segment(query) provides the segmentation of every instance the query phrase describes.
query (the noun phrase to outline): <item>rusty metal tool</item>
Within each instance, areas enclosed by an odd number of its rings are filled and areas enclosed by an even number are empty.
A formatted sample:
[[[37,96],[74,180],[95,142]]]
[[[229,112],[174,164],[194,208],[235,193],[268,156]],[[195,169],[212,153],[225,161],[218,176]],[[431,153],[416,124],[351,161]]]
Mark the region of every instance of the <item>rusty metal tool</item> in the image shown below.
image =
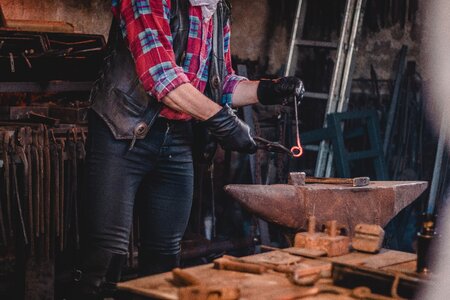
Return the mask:
[[[27,221],[23,221],[28,225],[27,236],[29,237],[30,249],[30,253],[33,257],[35,244],[33,222],[33,205],[32,201],[31,180],[30,176],[31,174],[31,164],[29,152],[29,139],[28,135],[31,128],[22,127],[17,129],[15,133],[16,140],[15,151],[16,154],[19,158],[22,163],[23,171],[23,178],[22,182],[23,190],[23,197],[26,204],[25,207],[25,212]]]
[[[31,153],[33,168],[33,189],[34,215],[34,219],[35,237],[38,238],[40,237],[40,187],[41,189],[40,180],[40,163],[39,150],[38,134],[37,130],[32,130],[32,140]]]
[[[31,255],[34,255],[35,249],[34,223],[34,214],[33,191],[33,167],[31,151],[32,139],[32,127],[25,127],[24,138],[23,142],[24,146],[25,153],[28,165],[27,179],[28,189],[28,214],[30,234],[31,248]]]
[[[12,211],[11,206],[12,208],[11,189],[11,184],[10,177],[11,179],[10,170],[9,148],[10,142],[10,136],[8,132],[4,132],[2,143],[2,152],[3,166],[5,183],[6,203],[7,224],[8,224],[9,237],[13,237],[12,215]]]
[[[51,165],[50,154],[49,141],[48,130],[46,126],[44,126],[43,131],[43,140],[44,150],[43,148],[44,156],[44,190],[45,208],[44,212],[45,218],[45,236],[44,241],[45,239],[44,249],[45,257],[48,258],[50,257],[50,249],[51,247],[50,242],[52,233],[51,226]]]
[[[352,241],[352,248],[358,251],[366,252],[371,253],[375,253],[379,252],[382,246],[383,241],[385,234],[384,230],[378,225],[370,224],[357,224],[355,228],[355,232]]]
[[[294,266],[290,265],[277,265],[269,263],[264,262],[251,262],[240,258],[227,255],[223,255],[222,258],[232,261],[240,263],[255,265],[257,266],[261,266],[267,270],[272,270],[279,273],[283,273],[288,274],[293,273],[294,269]]]
[[[272,142],[261,137],[254,137],[255,142],[256,141],[258,148],[265,151],[277,153],[286,154],[292,157],[293,155],[291,151],[287,148],[281,144],[277,142]]]
[[[12,173],[13,183],[13,187],[12,191],[15,198],[15,203],[17,211],[17,213],[19,221],[19,225],[23,240],[25,245],[29,244],[28,240],[27,231],[25,223],[22,206],[22,202],[21,198],[19,185],[18,180],[18,175],[16,163],[14,162],[15,142],[12,140],[10,140],[12,148],[12,153],[10,153],[11,157]]]
[[[305,185],[306,183],[329,184],[338,184],[351,185],[354,187],[362,187],[370,185],[370,177],[341,178],[328,178],[312,177],[308,176],[303,172],[294,172],[289,174],[289,183],[295,185]]]
[[[210,287],[203,285],[200,279],[186,271],[179,268],[172,269],[173,282],[178,286],[182,286],[179,290],[178,299],[183,300],[236,300],[240,298],[240,291],[238,288],[228,287],[219,287],[221,288]]]
[[[10,69],[11,73],[15,73],[16,71],[15,65],[14,54],[10,52],[9,55],[10,65]]]
[[[238,288],[230,287],[221,287],[213,288],[215,287],[195,286],[190,287],[179,288],[178,299],[181,300],[236,300],[240,299],[240,291]]]
[[[65,164],[64,166],[65,160],[65,144],[64,140],[61,140],[58,146],[58,150],[59,158],[60,162],[59,163],[60,168],[59,172],[60,178],[59,183],[60,181],[60,198],[59,196],[60,202],[60,218],[59,222],[60,226],[60,251],[64,251],[65,227],[64,219],[65,215]]]
[[[310,183],[331,184],[349,184],[353,186],[354,187],[362,187],[366,186],[370,184],[370,178],[368,177],[343,178],[328,178],[310,177],[306,177],[305,179],[305,183]]]
[[[262,274],[266,272],[267,268],[263,266],[249,263],[246,263],[234,261],[231,260],[226,258],[219,258],[215,260],[214,261],[214,268],[221,270],[225,270],[241,272],[247,273],[258,274]]]
[[[43,136],[44,126],[40,124],[37,131],[38,154],[39,160],[39,183],[38,181],[39,187],[39,218],[40,236],[44,236],[45,232],[45,207],[44,188],[45,190],[44,183],[44,178],[45,174],[44,171],[45,167],[44,160],[44,140]]]
[[[191,274],[179,268],[176,268],[172,270],[173,282],[178,285],[183,286],[191,286],[200,285],[201,281],[197,278]]]
[[[60,201],[59,197],[60,195],[59,188],[60,190],[59,181],[59,161],[58,146],[56,138],[53,130],[49,130],[49,145],[50,149],[51,169],[51,191],[50,196],[51,204],[51,219],[52,221],[50,225],[51,226],[50,247],[50,254],[51,258],[55,254],[57,239],[60,235],[60,228],[59,221],[60,207],[59,209]]]
[[[58,143],[56,139],[54,131],[50,129],[50,149],[51,161],[52,177],[53,181],[52,186],[52,200],[54,209],[53,216],[53,221],[55,232],[56,237],[60,238],[60,198],[59,200],[60,194],[60,176],[59,172],[60,168],[59,163],[60,163],[58,149]]]

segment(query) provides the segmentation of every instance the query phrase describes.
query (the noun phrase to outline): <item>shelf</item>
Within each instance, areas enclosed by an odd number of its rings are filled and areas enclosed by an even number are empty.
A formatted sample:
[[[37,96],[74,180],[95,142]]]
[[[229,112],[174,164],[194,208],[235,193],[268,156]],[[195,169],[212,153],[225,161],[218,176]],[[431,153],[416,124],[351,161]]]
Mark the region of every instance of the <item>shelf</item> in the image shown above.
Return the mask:
[[[63,81],[51,81],[47,82],[0,82],[0,93],[21,93],[19,92],[28,93],[46,93],[69,92],[86,92],[90,91],[93,84],[91,81],[87,82]]]

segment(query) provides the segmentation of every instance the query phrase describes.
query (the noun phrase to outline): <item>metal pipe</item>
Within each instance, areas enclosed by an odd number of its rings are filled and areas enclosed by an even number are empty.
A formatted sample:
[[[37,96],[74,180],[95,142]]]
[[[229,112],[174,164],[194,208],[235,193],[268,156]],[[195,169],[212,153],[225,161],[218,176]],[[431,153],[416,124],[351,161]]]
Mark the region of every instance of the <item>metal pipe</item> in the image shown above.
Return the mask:
[[[296,17],[292,33],[292,37],[289,50],[288,60],[286,66],[285,72],[285,76],[294,75],[292,74],[291,73],[291,66],[293,62],[293,57],[295,49],[296,39],[300,17],[303,0],[299,0],[296,13]]]
[[[429,214],[433,214],[435,209],[436,201],[437,194],[441,179],[441,172],[443,157],[445,149],[447,135],[448,125],[448,115],[444,113],[442,119],[437,150],[433,174],[432,182],[430,190],[427,213]]]

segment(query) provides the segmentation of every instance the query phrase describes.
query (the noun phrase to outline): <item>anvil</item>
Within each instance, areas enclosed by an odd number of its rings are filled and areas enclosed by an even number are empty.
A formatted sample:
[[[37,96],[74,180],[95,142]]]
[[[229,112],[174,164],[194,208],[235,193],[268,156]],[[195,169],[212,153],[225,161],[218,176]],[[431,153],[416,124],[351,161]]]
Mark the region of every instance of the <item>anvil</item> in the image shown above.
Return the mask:
[[[428,185],[426,181],[375,181],[364,187],[353,187],[349,185],[321,184],[291,185],[286,184],[270,185],[227,185],[224,190],[245,208],[264,220],[290,228],[298,229],[306,228],[308,216],[315,215],[319,225],[331,220],[337,220],[340,225],[344,225],[352,234],[356,225],[360,223],[376,224],[383,227],[404,208],[410,204],[424,192]]]

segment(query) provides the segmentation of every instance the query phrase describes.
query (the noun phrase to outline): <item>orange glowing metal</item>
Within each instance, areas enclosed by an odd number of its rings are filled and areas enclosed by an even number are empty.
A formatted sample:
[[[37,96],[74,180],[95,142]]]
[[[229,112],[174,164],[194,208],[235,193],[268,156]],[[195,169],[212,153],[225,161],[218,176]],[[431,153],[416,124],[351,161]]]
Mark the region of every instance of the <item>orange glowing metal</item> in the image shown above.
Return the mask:
[[[296,134],[296,142],[297,144],[290,149],[292,150],[290,150],[293,156],[293,157],[298,158],[302,156],[303,154],[303,149],[301,143],[299,129],[298,107],[299,103],[299,100],[296,96],[294,99],[295,116]]]

